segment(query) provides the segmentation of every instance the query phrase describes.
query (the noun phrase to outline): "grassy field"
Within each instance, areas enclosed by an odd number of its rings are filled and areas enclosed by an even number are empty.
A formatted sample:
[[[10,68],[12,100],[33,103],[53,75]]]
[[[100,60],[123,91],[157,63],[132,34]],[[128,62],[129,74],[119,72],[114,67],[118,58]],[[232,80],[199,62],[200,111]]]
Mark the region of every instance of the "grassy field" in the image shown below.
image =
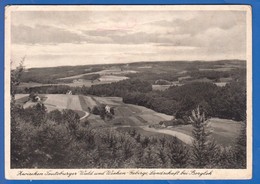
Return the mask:
[[[16,103],[22,106],[27,102],[29,101],[29,95],[27,94],[17,94],[19,95],[15,95],[15,97]]]
[[[48,106],[54,107],[58,109],[66,109],[68,108],[67,104],[68,106],[68,95],[58,94],[50,94],[46,95],[47,97],[47,98],[44,104],[45,104],[48,110],[49,110]]]
[[[227,66],[220,68],[209,68],[199,69],[199,71],[229,71],[235,68],[233,67],[225,67]]]
[[[152,85],[152,89],[155,90],[159,91],[163,91],[169,88],[171,85]]]
[[[86,119],[90,122],[91,126],[96,127],[110,127],[111,125],[110,123],[106,123],[105,121],[100,118],[100,116],[92,114],[90,114],[90,116]]]
[[[118,97],[93,97],[91,98],[97,102],[94,103],[98,102],[102,104],[112,105],[113,106],[117,106],[122,104],[122,98]]]
[[[113,121],[112,119],[112,123],[116,125],[120,125],[139,126],[155,124],[157,124],[161,121],[169,120],[173,118],[174,117],[170,116],[160,113],[158,113],[150,109],[140,106],[129,104],[125,104],[122,102],[121,101],[121,105],[115,107],[115,115]]]
[[[93,85],[104,84],[113,83],[111,82],[116,82],[127,79],[129,78],[124,75],[131,73],[136,73],[136,71],[130,70],[122,70],[119,68],[110,68],[112,69],[107,69],[96,72],[87,73],[83,74],[77,75],[61,78],[57,79],[60,81],[59,84],[64,84],[62,80],[72,80],[74,79],[75,81],[67,83],[64,85],[68,85],[72,87],[80,86],[84,86],[82,85],[89,87]],[[99,80],[95,80],[93,81],[89,80],[85,80],[84,77],[90,75],[95,75],[93,74],[98,74],[100,75]]]
[[[93,97],[87,96],[79,95],[79,99],[81,106],[84,111],[89,111],[89,109],[91,109],[95,106],[97,105],[95,101],[94,99],[93,101]]]
[[[81,111],[83,110],[79,99],[79,96],[75,95],[56,94],[41,94],[38,96],[40,96],[42,100],[41,102],[46,106],[48,111],[54,110],[57,109],[69,109]],[[24,108],[26,108],[28,107],[36,104],[36,102],[28,101],[28,94],[26,95],[16,95],[16,101],[19,103],[23,103]]]
[[[242,125],[241,122],[238,122],[230,120],[215,118],[213,118],[209,120],[208,126],[208,130],[211,131],[211,137],[217,141],[217,143],[222,145],[223,146],[228,146],[233,144],[238,136],[240,132],[241,126]],[[179,125],[181,126],[177,126],[170,128],[170,129],[192,136],[192,125]]]
[[[99,79],[102,83],[102,81],[111,82],[116,82],[122,80],[128,79],[128,77],[123,76],[109,75],[104,75],[99,78]]]
[[[227,83],[225,82],[215,82],[217,83],[213,83],[220,87],[222,87],[226,86]]]
[[[112,76],[114,75],[119,76],[123,76],[130,73],[137,73],[137,71],[131,70],[122,70],[119,68],[110,68],[112,69],[107,69],[96,72],[87,73],[83,74],[77,75],[61,78],[59,78],[59,80],[72,79],[79,79],[86,75],[89,75],[98,74],[102,76],[107,76],[111,75]]]
[[[112,82],[110,81],[96,81],[92,82],[91,80],[84,80],[80,81],[67,83],[62,82],[56,83],[43,84],[41,83],[30,83],[32,82],[26,83],[20,83],[22,84],[18,87],[23,88],[39,87],[44,86],[55,86],[66,85],[72,87],[82,87],[83,85],[87,87],[89,87],[93,85],[104,84],[108,84]]]

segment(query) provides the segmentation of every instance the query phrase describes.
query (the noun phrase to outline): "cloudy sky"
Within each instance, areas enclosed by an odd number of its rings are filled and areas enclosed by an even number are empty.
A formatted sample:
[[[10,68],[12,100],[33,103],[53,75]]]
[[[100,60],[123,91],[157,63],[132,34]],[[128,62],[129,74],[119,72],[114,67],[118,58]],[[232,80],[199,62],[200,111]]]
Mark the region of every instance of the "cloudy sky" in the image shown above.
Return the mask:
[[[65,65],[78,65],[112,63],[122,63],[144,61],[202,60],[235,59],[246,59],[246,13],[242,11],[178,11],[174,10],[160,11],[122,11],[118,10],[114,11],[105,11],[89,10],[85,11],[13,11],[11,15],[11,59],[18,62],[22,57],[26,57],[24,65],[29,68],[34,67],[47,67]]]

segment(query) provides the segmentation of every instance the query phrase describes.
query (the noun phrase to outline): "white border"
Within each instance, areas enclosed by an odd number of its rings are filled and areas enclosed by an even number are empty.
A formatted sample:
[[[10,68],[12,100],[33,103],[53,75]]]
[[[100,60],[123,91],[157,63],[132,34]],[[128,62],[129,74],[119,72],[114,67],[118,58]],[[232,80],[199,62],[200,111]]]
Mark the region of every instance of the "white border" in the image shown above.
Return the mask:
[[[89,6],[81,5],[73,6],[57,5],[47,6],[41,5],[37,6],[33,5],[18,5],[13,6],[7,6],[5,9],[5,178],[14,180],[23,179],[33,179],[37,180],[42,179],[52,179],[57,180],[64,179],[69,180],[82,179],[86,180],[109,179],[132,179],[136,180],[145,179],[161,180],[182,179],[250,179],[252,176],[252,17],[251,6],[245,5],[129,5],[125,6],[117,5],[87,5]],[[184,11],[182,10],[191,11],[208,11],[212,10],[231,11],[245,11],[247,16],[247,85],[247,160],[247,169],[11,169],[10,166],[10,58],[10,43],[11,16],[11,12],[16,11],[89,11],[87,10],[96,11],[136,11],[140,10],[145,11],[168,11],[172,10],[177,11]],[[128,174],[126,175],[111,175],[107,174],[103,175],[79,175],[80,170],[81,171],[107,172],[112,170],[116,172],[117,171],[127,172],[134,171],[146,172],[157,171],[187,172],[194,170],[198,172],[212,171],[213,175],[204,175],[200,177],[196,175],[143,175],[145,176]],[[28,172],[32,172],[37,171],[38,173],[43,172],[45,173],[49,171],[53,172],[55,171],[62,172],[75,172],[79,174],[70,176],[34,175],[17,176],[19,171]]]

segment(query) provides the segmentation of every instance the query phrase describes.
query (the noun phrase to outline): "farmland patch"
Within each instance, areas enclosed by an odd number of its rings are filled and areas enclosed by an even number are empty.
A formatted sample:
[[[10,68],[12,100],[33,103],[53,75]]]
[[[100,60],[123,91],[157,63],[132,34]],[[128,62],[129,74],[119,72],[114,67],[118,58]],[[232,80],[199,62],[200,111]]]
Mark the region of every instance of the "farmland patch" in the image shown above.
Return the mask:
[[[139,117],[140,117],[146,121],[149,123],[147,124],[157,124],[164,119],[160,118],[162,117],[157,116],[154,114],[140,114]]]
[[[230,120],[215,118],[213,118],[209,120],[208,126],[208,130],[211,131],[211,137],[215,139],[217,142],[217,143],[222,145],[223,146],[228,146],[233,144],[238,136],[240,132],[241,126],[242,125],[241,122],[238,122]],[[176,131],[192,136],[192,129],[193,129],[192,125],[181,125],[179,126],[174,126],[174,127],[170,129]]]
[[[27,94],[21,94],[23,95],[18,95],[20,96],[15,95],[15,103],[20,105],[24,105],[28,100],[29,102],[29,95]]]
[[[67,95],[67,109],[80,110],[82,110],[82,108],[79,101],[79,97],[76,95]]]
[[[144,130],[154,132],[161,133],[173,136],[177,138],[187,144],[190,145],[192,144],[193,138],[190,136],[180,132],[166,129],[158,129],[146,127],[142,127]]]
[[[155,112],[155,115],[160,117],[164,119],[165,120],[169,121],[173,119],[175,117],[161,113]]]
[[[60,78],[58,80],[74,79],[79,79],[87,75],[99,74],[100,75],[104,76],[123,75],[121,76],[131,73],[136,73],[138,72],[133,70],[129,70],[113,69],[108,69],[106,70],[102,70],[97,72],[93,72],[77,75],[72,76],[68,77]]]
[[[225,82],[215,82],[217,83],[213,83],[220,87],[222,87],[226,86],[227,83]]]
[[[97,105],[95,101],[94,101],[92,97],[88,96],[85,96],[79,95],[79,99],[81,106],[84,111],[89,111],[89,107],[91,109],[95,106]]]
[[[172,85],[152,85],[152,89],[155,90],[160,91],[164,91],[170,87]]]
[[[120,99],[117,99],[120,97],[93,97],[95,100],[101,103],[109,105],[119,105],[123,102],[120,103]]]
[[[100,116],[92,114],[89,115],[91,116],[88,116],[87,120],[90,122],[91,126],[96,127],[105,127],[110,126],[110,124],[105,122],[105,121],[100,118]]]
[[[119,125],[119,126],[123,125],[136,126],[140,125],[140,123],[137,119],[137,122],[136,120],[129,117],[120,117],[113,119],[110,121],[108,122],[114,125]]]
[[[109,75],[104,75],[102,76],[98,79],[102,82],[104,81],[107,82],[118,82],[119,81],[128,79],[128,77],[123,76]]]
[[[15,96],[15,100],[19,100],[19,99],[28,97],[30,95],[28,94],[16,94]]]

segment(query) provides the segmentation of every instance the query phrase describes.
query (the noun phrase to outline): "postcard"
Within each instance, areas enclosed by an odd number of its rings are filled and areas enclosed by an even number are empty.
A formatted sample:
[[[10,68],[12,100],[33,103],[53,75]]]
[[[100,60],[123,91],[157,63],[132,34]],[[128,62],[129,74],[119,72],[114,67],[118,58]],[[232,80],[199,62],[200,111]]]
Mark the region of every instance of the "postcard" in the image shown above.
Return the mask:
[[[13,180],[78,180],[144,179],[161,180],[190,179],[250,179],[252,175],[252,21],[251,7],[246,5],[80,5],[12,5],[5,8],[5,178]]]

